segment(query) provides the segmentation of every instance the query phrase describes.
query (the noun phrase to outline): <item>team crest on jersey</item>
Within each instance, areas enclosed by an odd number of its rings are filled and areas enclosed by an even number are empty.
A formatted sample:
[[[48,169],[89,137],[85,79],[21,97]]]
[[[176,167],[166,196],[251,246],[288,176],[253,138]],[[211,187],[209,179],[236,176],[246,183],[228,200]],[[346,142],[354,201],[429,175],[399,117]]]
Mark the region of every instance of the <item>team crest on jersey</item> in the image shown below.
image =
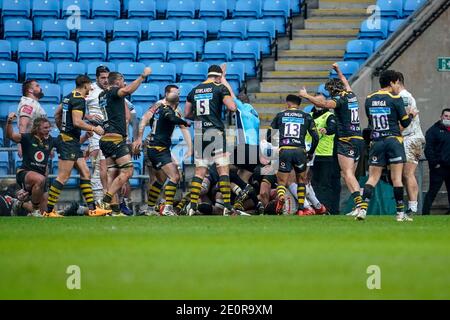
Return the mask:
[[[350,150],[349,153],[350,156],[352,156],[356,153],[352,150]]]
[[[39,163],[44,161],[45,157],[44,153],[41,151],[37,151],[34,155],[34,157],[35,161],[39,162]]]
[[[378,160],[379,159],[375,156],[373,156],[372,159],[373,162],[377,162]]]

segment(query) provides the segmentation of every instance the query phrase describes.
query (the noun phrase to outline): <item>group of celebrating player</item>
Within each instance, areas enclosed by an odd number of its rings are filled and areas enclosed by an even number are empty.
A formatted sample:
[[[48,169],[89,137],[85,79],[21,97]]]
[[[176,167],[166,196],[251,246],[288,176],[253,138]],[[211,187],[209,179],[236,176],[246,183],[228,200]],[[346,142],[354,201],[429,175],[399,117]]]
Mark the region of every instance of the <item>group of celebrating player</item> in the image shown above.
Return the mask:
[[[336,145],[341,174],[354,200],[354,210],[349,214],[360,220],[365,219],[369,202],[384,167],[389,166],[397,205],[397,221],[411,221],[404,208],[403,195],[403,165],[407,161],[401,132],[417,117],[417,110],[399,96],[404,81],[401,73],[389,69],[380,75],[381,90],[368,96],[365,105],[371,131],[372,142],[369,155],[369,178],[362,193],[354,172],[361,156],[363,140],[359,117],[358,101],[347,80],[334,64],[339,79],[330,79],[325,85],[332,99],[321,96],[311,96],[303,87],[297,95],[289,95],[286,99],[287,108],[276,115],[269,129],[263,134],[257,113],[251,105],[248,96],[242,93],[237,96],[226,79],[226,66],[212,65],[204,82],[196,86],[188,95],[184,110],[184,120],[179,109],[179,88],[174,85],[166,86],[164,98],[151,106],[143,116],[131,144],[127,142],[131,103],[125,98],[134,93],[152,72],[147,67],[139,78],[127,85],[121,73],[111,72],[103,65],[98,68],[94,85],[86,75],[79,75],[75,81],[76,87],[62,102],[55,112],[55,122],[61,134],[56,138],[50,135],[51,123],[46,117],[29,103],[19,107],[19,133],[13,131],[12,122],[17,116],[12,112],[7,118],[6,136],[20,145],[24,161],[17,171],[17,182],[31,197],[31,216],[62,217],[56,208],[61,192],[74,167],[80,172],[80,190],[88,207],[77,207],[78,213],[93,216],[120,215],[119,197],[133,175],[132,156],[141,154],[143,147],[150,178],[147,203],[139,213],[143,215],[248,215],[247,212],[284,214],[291,213],[294,207],[298,215],[325,214],[327,210],[316,197],[310,184],[308,172],[321,136],[327,132],[317,128],[313,117],[300,109],[301,99],[308,99],[316,108],[333,109],[337,120]],[[195,170],[188,192],[175,207],[175,199],[181,178],[178,165],[171,155],[172,135],[176,126],[180,127],[187,145],[186,160],[194,156]],[[223,116],[223,107],[236,114],[236,146],[230,148]],[[89,139],[89,151],[100,182],[100,195],[94,195],[90,170],[82,150],[82,144]],[[58,153],[58,175],[47,189],[48,163],[54,148]],[[24,84],[24,96],[28,89],[33,97],[43,95],[38,84],[32,81]],[[297,200],[297,206],[287,203],[287,189]],[[22,125],[22,119],[32,123],[27,131]],[[147,125],[152,128],[144,142],[144,130]],[[160,210],[157,206],[159,197],[163,204]],[[192,125],[194,130],[193,140],[189,129]]]

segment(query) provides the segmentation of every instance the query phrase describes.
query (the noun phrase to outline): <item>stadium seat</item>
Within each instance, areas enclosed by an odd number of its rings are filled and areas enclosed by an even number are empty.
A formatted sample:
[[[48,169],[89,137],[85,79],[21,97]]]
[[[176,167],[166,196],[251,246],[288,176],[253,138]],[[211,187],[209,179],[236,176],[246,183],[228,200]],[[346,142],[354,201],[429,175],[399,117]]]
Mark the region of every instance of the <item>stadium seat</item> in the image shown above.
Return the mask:
[[[93,61],[101,61],[106,60],[107,56],[107,51],[106,44],[104,41],[93,39],[88,40],[84,40],[79,42],[78,55],[78,62],[89,63]]]
[[[77,35],[78,40],[82,40],[88,38],[92,38],[105,41],[106,35],[106,26],[104,21],[100,20],[87,20],[83,19],[82,21],[81,19],[81,28],[78,30]]]
[[[176,65],[177,74],[181,73],[183,65],[187,62],[191,62],[196,60],[196,46],[194,42],[190,41],[174,41],[169,43],[169,47],[168,52],[167,61]]]
[[[42,24],[44,20],[49,19],[59,19],[61,10],[60,1],[44,0],[32,0],[32,16],[34,27],[34,32],[41,32],[42,28]]]
[[[372,41],[368,40],[352,40],[347,43],[346,50],[344,57],[345,60],[359,59],[363,59],[364,60],[368,58],[372,54],[374,50],[373,49],[374,46]]]
[[[245,64],[245,72],[247,76],[251,77],[255,77],[257,73],[256,68],[260,60],[260,46],[258,42],[252,41],[240,41],[234,44],[233,53],[233,61],[236,62],[236,61],[241,62]]]
[[[25,77],[28,81],[28,79],[34,79],[40,82],[44,83],[53,82],[55,78],[55,67],[53,63],[49,62],[41,62],[33,61],[26,64],[25,69]]]
[[[65,97],[72,92],[75,88],[75,83],[67,83],[62,86],[62,97]],[[93,79],[95,79],[95,75],[94,74],[94,78],[90,78]]]
[[[123,60],[132,61],[136,61],[137,51],[136,44],[134,41],[126,40],[117,40],[109,43],[108,54],[108,61],[117,63],[119,62],[123,62]]]
[[[131,102],[135,105],[138,118],[142,118],[142,115],[147,111],[150,106],[159,100],[159,94],[160,90],[158,85],[145,83],[141,85],[135,93],[131,97]]]
[[[384,44],[385,40],[380,40],[376,42],[375,41],[374,50],[375,51],[376,51]]]
[[[149,23],[149,31],[148,38],[151,40],[157,40],[164,41],[168,42],[176,40],[177,34],[177,29],[175,21],[161,20],[154,20]]]
[[[113,28],[113,40],[131,40],[137,43],[141,40],[141,22],[138,20],[115,20]]]
[[[87,66],[87,74],[89,77],[92,80],[96,78],[96,71],[97,67],[102,66],[106,66],[111,71],[109,72],[114,72],[117,70],[116,65],[115,63],[98,61],[96,62],[90,62]]]
[[[5,120],[9,113],[10,112],[17,112],[17,106],[22,96],[22,84],[18,83],[7,83],[0,85],[0,97],[1,95],[0,104],[0,120]]]
[[[397,19],[399,20],[394,20],[389,23],[389,35],[393,33],[399,29],[402,24],[407,20],[405,19]]]
[[[232,88],[235,92],[236,93],[240,92],[242,85],[242,84],[245,80],[245,66],[243,63],[239,62],[231,62],[227,63],[227,73],[226,77]]]
[[[122,73],[123,76],[126,82],[130,83],[140,76],[143,72],[146,66],[142,63],[134,62],[123,62],[118,64],[118,72]]]
[[[405,2],[404,0],[403,15],[405,17],[406,17],[410,15],[419,8],[426,3],[426,0],[406,0]]]
[[[112,32],[113,28],[114,21],[120,18],[121,9],[121,5],[119,0],[93,0],[92,5],[92,19],[99,19],[104,20],[107,32]]]
[[[169,19],[178,19],[182,18],[187,19],[191,19],[195,18],[195,5],[194,0],[169,0],[167,5],[166,18]]]
[[[3,60],[11,60],[11,44],[9,41],[5,40],[0,40],[0,59]]]
[[[324,98],[330,98],[330,94],[325,88],[325,84],[323,83],[322,85],[321,83],[317,89],[317,93],[320,93],[326,97]]]
[[[263,5],[262,16],[263,19],[269,19],[274,22],[276,31],[280,34],[286,34],[286,27],[288,19],[290,15],[290,0],[265,0]]]
[[[301,13],[301,6],[304,1],[307,1],[305,0],[291,0],[290,3],[290,8],[292,12],[293,15],[297,15]]]
[[[262,0],[238,0],[236,3],[235,8],[232,14],[233,18],[245,19],[249,20],[258,19],[262,16]]]
[[[186,63],[183,67],[182,73],[180,79],[183,83],[188,83],[193,85],[197,85],[201,82],[205,80],[207,76],[209,66],[210,65],[204,62],[192,62],[190,63]]]
[[[372,40],[386,39],[388,35],[388,21],[383,19],[377,20],[379,19],[373,20],[375,19],[368,19],[364,20],[361,24],[359,35],[358,37],[361,39],[374,39]]]
[[[230,41],[234,44],[236,42],[246,39],[246,35],[247,25],[246,21],[242,20],[224,20],[221,24],[218,35],[218,40],[225,40]]]
[[[231,60],[232,56],[232,44],[227,41],[210,41],[205,44],[205,50],[203,56],[203,61],[210,64],[216,64],[220,65],[220,64]]]
[[[5,61],[0,61],[0,83],[4,83],[17,82],[18,80],[18,66],[16,62],[10,61]]]
[[[247,37],[248,40],[258,41],[260,43],[260,47],[262,54],[267,55],[271,55],[271,49],[272,43],[276,37],[275,24],[272,20],[254,20],[249,22],[248,26]]]
[[[344,76],[348,79],[359,70],[359,63],[352,61],[341,61],[337,63]],[[337,74],[335,70],[330,71],[330,77],[333,78],[338,78]]]
[[[207,23],[207,30],[209,34],[213,35],[217,35],[220,27],[221,22],[227,17],[227,0],[201,0],[200,4],[199,15],[199,19],[201,19]]]
[[[204,44],[207,37],[207,22],[200,20],[182,20],[179,25],[178,32],[178,39],[185,41],[191,41],[195,42],[197,51],[199,53],[203,53]]]
[[[0,128],[0,147],[3,147],[4,145],[4,132],[3,128]],[[0,174],[2,174],[1,172]]]
[[[138,61],[147,64],[155,62],[162,62],[166,61],[167,51],[167,43],[162,41],[143,41],[139,43],[138,57]]]
[[[176,86],[178,86],[180,95],[180,100],[181,102],[185,102],[187,98],[187,97],[194,87],[194,85],[187,83],[175,83]]]
[[[136,178],[130,178],[129,181],[131,188],[134,189],[140,188],[143,182],[140,179]],[[136,167],[135,162],[133,162],[134,166],[133,171],[133,177],[141,175],[141,171]]]
[[[43,83],[42,88],[44,95],[44,97],[40,99],[40,103],[46,112],[48,117],[50,118],[54,118],[54,115],[55,111],[59,104],[61,100],[61,88],[59,85],[55,84],[44,84]]]
[[[382,18],[393,19],[397,19],[402,18],[403,14],[403,0],[378,0],[377,5],[380,9],[381,16]]]
[[[148,66],[152,68],[152,74],[148,77],[148,81],[158,85],[160,89],[160,95],[163,95],[165,86],[170,83],[174,83],[176,80],[176,66],[171,63],[152,63]]]
[[[65,20],[45,20],[42,25],[42,29],[41,38],[44,41],[48,44],[50,41],[57,40],[68,40],[70,37],[70,32],[67,26],[67,21]]]
[[[4,22],[4,39],[9,41],[11,45],[12,52],[17,52],[19,42],[23,40],[31,39],[33,34],[32,27],[32,23],[30,20],[22,19],[10,19]]]
[[[21,18],[28,19],[30,16],[30,10],[31,12],[30,4],[30,0],[3,0],[2,17],[3,21],[5,21],[9,19],[14,19]]]
[[[127,10],[129,19],[133,19],[141,21],[141,27],[143,32],[148,32],[148,26],[150,21],[156,18],[156,5],[154,0],[130,0],[128,4],[128,8]],[[161,0],[157,2],[162,2]]]
[[[70,83],[74,84],[75,80],[78,75],[85,74],[86,72],[86,68],[84,64],[83,63],[75,62],[61,62],[57,64],[56,69],[56,81],[61,87],[65,84]]]
[[[45,42],[37,40],[24,40],[19,42],[18,49],[18,53],[19,71],[21,76],[23,76],[25,72],[25,67],[28,62],[35,61],[45,61],[47,53],[46,46]]]
[[[0,170],[1,174],[3,174],[7,175],[9,172],[10,163],[9,160],[9,156],[8,151],[0,151]],[[3,136],[2,137],[3,139]],[[3,143],[2,144],[3,146]]]
[[[62,12],[61,14],[62,18],[67,18],[75,15],[79,16],[83,18],[90,18],[91,14],[91,1],[87,0],[64,0],[62,6]]]
[[[156,8],[157,16],[161,17],[165,17],[166,15],[167,8],[168,2],[169,1],[165,0],[163,1],[155,1],[156,3]]]
[[[50,41],[48,45],[48,49],[47,58],[49,62],[57,63],[67,61],[65,62],[75,61],[77,57],[77,46],[76,42],[68,40],[53,40],[55,41]]]
[[[231,16],[236,6],[236,4],[237,0],[227,0],[227,5],[228,15]]]

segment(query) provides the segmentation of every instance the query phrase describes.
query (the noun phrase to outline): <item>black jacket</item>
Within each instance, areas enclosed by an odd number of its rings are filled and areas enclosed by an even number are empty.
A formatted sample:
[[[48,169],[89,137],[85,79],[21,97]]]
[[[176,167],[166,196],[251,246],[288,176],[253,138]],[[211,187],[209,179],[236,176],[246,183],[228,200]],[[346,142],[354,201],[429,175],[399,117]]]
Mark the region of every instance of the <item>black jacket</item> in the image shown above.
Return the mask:
[[[438,164],[448,166],[450,166],[450,131],[443,125],[441,121],[437,121],[426,133],[426,140],[425,155],[428,161],[431,168],[435,168]]]

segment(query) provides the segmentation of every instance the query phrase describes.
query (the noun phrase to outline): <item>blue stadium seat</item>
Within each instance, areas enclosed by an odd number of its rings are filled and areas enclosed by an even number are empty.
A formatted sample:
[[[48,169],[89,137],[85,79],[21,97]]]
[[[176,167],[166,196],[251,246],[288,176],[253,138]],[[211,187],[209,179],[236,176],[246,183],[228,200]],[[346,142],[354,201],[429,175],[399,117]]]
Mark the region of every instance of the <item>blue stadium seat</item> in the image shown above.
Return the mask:
[[[136,43],[140,41],[141,37],[141,22],[138,20],[115,20],[113,28],[113,40],[131,40],[136,42]]]
[[[234,44],[236,42],[246,39],[246,35],[247,25],[246,21],[242,20],[224,20],[221,24],[218,35],[218,40],[226,40],[230,41]]]
[[[18,83],[7,83],[0,85],[0,97],[1,95],[0,104],[0,119],[4,121],[10,112],[17,112],[17,105],[21,98],[22,94],[22,84]]]
[[[3,60],[11,60],[11,51],[12,51],[10,42],[6,40],[0,40],[0,59]]]
[[[0,166],[1,174],[5,174],[7,175],[9,170],[9,156],[8,151],[0,151]],[[3,136],[2,137],[3,139]],[[5,172],[6,170],[6,173]]]
[[[388,21],[383,19],[377,20],[379,19],[369,19],[371,18],[364,20],[361,24],[359,35],[358,37],[361,39],[374,39],[372,40],[386,39],[388,35]]]
[[[33,61],[26,64],[25,69],[25,75],[26,79],[34,79],[40,82],[44,83],[53,82],[55,77],[55,67],[53,63],[47,62],[41,62]]]
[[[109,43],[108,54],[108,60],[111,62],[123,62],[123,60],[132,61],[136,61],[137,51],[137,46],[134,41],[126,40],[117,40]]]
[[[213,35],[217,35],[220,27],[221,22],[227,17],[227,0],[201,0],[200,4],[199,15],[199,19],[201,19],[207,23],[207,29],[208,33]]]
[[[373,49],[374,45],[372,41],[370,40],[365,40],[360,39],[356,40],[352,40],[347,43],[346,52],[343,59],[347,60],[360,59],[364,60],[368,58],[372,54],[374,50]]]
[[[4,132],[3,128],[0,128],[0,147],[3,147],[4,145]]]
[[[42,29],[41,38],[44,41],[48,44],[50,41],[55,40],[68,40],[70,36],[70,32],[67,26],[67,21],[65,20],[53,20],[49,19],[51,20],[45,20],[42,25]]]
[[[324,98],[330,98],[330,93],[325,89],[325,85],[323,82],[322,85],[321,83],[317,89],[317,93],[320,93],[326,97]]]
[[[106,30],[110,33],[113,29],[114,21],[120,18],[121,10],[121,5],[119,0],[93,0],[92,5],[92,19],[100,19],[105,21]]]
[[[68,40],[55,40],[49,42],[48,47],[48,52],[47,57],[48,61],[55,63],[67,61],[75,61],[77,57],[77,46],[76,42]]]
[[[198,54],[203,52],[204,44],[207,37],[207,22],[200,20],[182,20],[179,25],[178,32],[178,39],[185,41],[191,41],[195,42]]]
[[[375,52],[377,50],[384,44],[385,40],[377,40],[379,41],[375,42],[374,49]]]
[[[143,182],[142,180],[135,178],[130,178],[129,181],[131,188],[134,189],[140,188]],[[133,172],[133,176],[137,176],[141,175],[141,171],[135,166],[134,165]],[[132,163],[135,164],[135,162]]]
[[[30,12],[31,10],[30,5],[30,1],[28,0],[3,0],[2,17],[4,22],[5,21],[10,18],[14,19],[21,18],[28,19],[30,16]]]
[[[210,64],[217,64],[219,65],[223,63],[231,60],[232,56],[232,46],[231,42],[225,41],[210,41],[205,44],[205,50],[203,56],[203,61]]]
[[[61,7],[60,6],[60,1],[44,0],[32,0],[32,16],[34,23],[34,32],[40,32],[42,28],[42,24],[44,20],[49,19],[56,19],[60,18]]]
[[[18,80],[18,66],[16,62],[10,61],[4,60],[6,61],[0,61],[0,83],[4,83],[17,82]]]
[[[248,26],[247,37],[248,40],[258,41],[260,43],[260,47],[262,54],[267,55],[271,55],[271,49],[272,43],[276,36],[275,23],[270,20],[254,20],[249,22]]]
[[[37,40],[24,40],[19,43],[18,47],[18,51],[19,71],[22,77],[25,72],[25,67],[28,62],[35,61],[45,61],[47,53],[46,46],[45,42]]]
[[[262,16],[263,19],[268,19],[272,20],[275,24],[275,28],[279,34],[286,34],[286,27],[288,19],[290,15],[290,0],[265,0],[263,5]]]
[[[169,19],[178,19],[182,18],[189,19],[193,19],[195,16],[195,5],[193,0],[169,0],[167,5],[166,18]]]
[[[75,84],[74,82],[72,83],[67,83],[62,86],[62,97],[65,97],[72,92],[75,88]],[[95,74],[94,73],[94,78],[90,78],[93,79],[95,78]]]
[[[250,20],[260,18],[262,15],[262,0],[237,0],[236,5],[232,15],[234,19],[235,18],[239,18],[242,19],[242,18]]]
[[[227,0],[227,6],[228,14],[231,16],[236,6],[236,4],[237,0]]]
[[[177,34],[177,29],[175,21],[161,20],[154,20],[149,23],[149,31],[148,38],[151,40],[159,40],[168,42],[176,40]]]
[[[226,77],[232,88],[236,93],[240,92],[240,90],[242,86],[242,84],[245,80],[245,66],[243,63],[239,62],[231,62],[227,63],[227,73]]]
[[[158,16],[161,17],[165,17],[166,15],[167,8],[168,2],[167,0],[162,0],[164,1],[155,1],[156,3],[156,11]]]
[[[141,27],[143,32],[148,32],[148,26],[150,21],[156,18],[156,5],[154,0],[130,0],[128,6],[128,18],[137,20],[141,21]],[[161,0],[157,2],[162,2]]]
[[[290,3],[290,8],[292,12],[292,14],[297,15],[301,13],[301,6],[304,1],[305,0],[291,0]]]
[[[40,103],[46,112],[48,117],[50,118],[54,118],[54,115],[55,111],[59,104],[61,100],[61,88],[59,85],[55,84],[44,84],[43,83],[42,88],[44,95],[44,97],[40,99]]]
[[[12,52],[17,52],[18,47],[18,43],[23,40],[31,39],[33,31],[32,30],[32,23],[30,20],[22,19],[10,19],[4,22],[4,39],[9,41],[11,45]]]
[[[389,34],[391,34],[398,30],[402,24],[407,20],[405,19],[397,19],[399,20],[394,20],[389,23]]]
[[[240,41],[234,44],[233,53],[233,61],[241,62],[245,64],[245,72],[247,76],[251,77],[255,77],[257,73],[256,68],[261,58],[260,53],[260,46],[258,42],[252,41]]]
[[[403,15],[403,0],[378,0],[377,5],[380,9],[381,17],[391,19],[398,19],[402,17]]]
[[[163,95],[165,86],[170,83],[174,83],[176,80],[176,65],[172,63],[152,63],[148,66],[152,68],[152,74],[148,77],[148,81],[158,85],[160,89],[160,95]]]
[[[95,39],[91,39],[87,40],[79,41],[78,56],[78,62],[89,63],[93,61],[102,61],[106,60],[107,56],[107,52],[106,43],[103,41]]]
[[[198,84],[206,79],[209,66],[209,64],[204,62],[193,62],[189,63],[186,63],[183,67],[182,73],[180,79],[183,83],[188,83],[193,85],[197,85]]]
[[[118,72],[122,73],[124,78],[126,82],[130,83],[138,78],[142,73],[146,66],[142,63],[134,62],[123,62],[118,64]]]
[[[147,64],[155,62],[162,62],[166,61],[167,51],[167,43],[162,41],[143,41],[139,43],[138,57],[138,61]]]
[[[174,41],[169,43],[168,55],[167,58],[168,62],[172,63],[176,65],[177,74],[181,73],[184,63],[191,62],[196,60],[196,46],[194,42],[190,41]]]
[[[194,87],[192,84],[186,83],[175,83],[175,85],[177,85],[179,89],[180,96],[180,100],[181,102],[185,102],[187,98],[187,97]]]
[[[104,21],[102,20],[87,20],[83,19],[82,21],[81,19],[81,27],[78,31],[77,34],[77,38],[80,40],[88,38],[92,38],[101,40],[105,40],[106,34],[106,26]]]
[[[57,64],[56,69],[56,81],[61,87],[65,84],[70,83],[74,84],[74,81],[77,76],[86,73],[86,68],[84,64],[83,63],[75,62],[61,62]]]
[[[137,110],[138,118],[142,118],[142,115],[147,111],[150,106],[159,100],[159,86],[154,84],[145,83],[141,85],[135,93],[131,97],[131,101],[135,106]]]
[[[101,66],[105,66],[108,67],[111,72],[115,72],[117,70],[116,65],[115,63],[99,61],[95,62],[92,62],[87,65],[87,74],[89,77],[92,80],[96,78],[96,71],[97,67]]]
[[[77,15],[83,18],[90,18],[91,14],[91,1],[87,0],[64,0],[62,6],[62,10],[61,14],[62,18],[67,18],[71,16]]]
[[[403,15],[405,17],[406,17],[412,14],[416,10],[426,3],[426,0],[406,0],[405,2],[404,0]]]
[[[337,63],[344,76],[348,79],[359,70],[359,63],[352,61],[341,61]],[[335,70],[330,71],[330,77],[333,78],[337,78],[337,74]]]

